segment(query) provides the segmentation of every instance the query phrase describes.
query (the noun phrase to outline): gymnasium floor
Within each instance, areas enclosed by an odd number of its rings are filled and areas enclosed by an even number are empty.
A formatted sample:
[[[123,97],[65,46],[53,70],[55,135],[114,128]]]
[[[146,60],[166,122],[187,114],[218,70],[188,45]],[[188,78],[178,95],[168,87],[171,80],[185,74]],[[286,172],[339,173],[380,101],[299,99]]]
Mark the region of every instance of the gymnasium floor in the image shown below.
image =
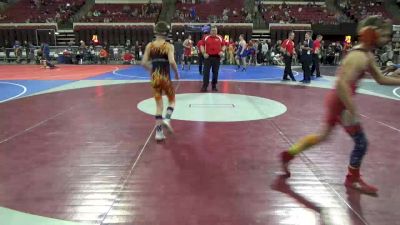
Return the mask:
[[[301,137],[318,129],[324,113],[323,100],[333,83],[334,66],[322,68],[323,78],[315,80],[308,86],[295,82],[281,82],[282,67],[251,67],[245,72],[235,72],[234,66],[221,66],[219,92],[200,93],[201,79],[195,64],[190,71],[181,71],[181,81],[175,83],[177,103],[173,118],[174,134],[167,134],[166,142],[156,143],[154,139],[154,103],[148,81],[148,75],[140,66],[98,65],[71,66],[61,65],[55,70],[45,70],[33,65],[0,65],[0,225],[74,225],[78,224],[127,225],[265,225],[281,224],[288,225],[341,224],[399,225],[400,185],[399,143],[400,137],[400,87],[384,87],[367,78],[362,81],[356,101],[370,144],[362,171],[366,180],[379,187],[379,196],[361,195],[353,190],[347,190],[343,185],[348,157],[353,145],[351,139],[338,127],[328,141],[300,155],[291,166],[293,176],[288,179],[282,178],[277,154]],[[302,74],[296,71],[296,79],[301,80]]]

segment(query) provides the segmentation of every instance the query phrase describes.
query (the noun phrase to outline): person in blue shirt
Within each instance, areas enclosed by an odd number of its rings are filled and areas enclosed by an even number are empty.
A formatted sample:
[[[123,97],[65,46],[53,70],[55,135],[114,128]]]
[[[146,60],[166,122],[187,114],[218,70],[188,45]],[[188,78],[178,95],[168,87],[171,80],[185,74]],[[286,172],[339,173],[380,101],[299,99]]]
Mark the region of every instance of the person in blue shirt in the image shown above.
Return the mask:
[[[41,46],[42,54],[43,52],[43,57],[48,61],[50,61],[50,49],[48,44],[44,42],[43,42]]]
[[[22,47],[19,41],[15,41],[15,43],[13,47],[14,49],[14,53],[16,57],[16,61],[17,63],[21,63],[22,51]]]

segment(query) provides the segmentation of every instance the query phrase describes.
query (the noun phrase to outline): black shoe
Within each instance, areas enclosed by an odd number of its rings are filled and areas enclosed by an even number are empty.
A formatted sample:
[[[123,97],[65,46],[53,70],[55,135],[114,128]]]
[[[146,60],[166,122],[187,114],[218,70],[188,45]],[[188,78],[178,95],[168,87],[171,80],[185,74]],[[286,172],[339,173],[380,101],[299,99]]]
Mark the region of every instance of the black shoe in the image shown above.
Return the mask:
[[[207,88],[206,87],[202,87],[200,91],[203,92],[207,92]]]
[[[289,81],[291,80],[287,78],[283,78],[282,81]]]
[[[293,82],[296,82],[296,79],[292,79]]]
[[[321,75],[317,75],[316,78],[321,78],[322,76]]]
[[[214,92],[218,92],[218,91],[217,87],[212,87],[212,91]]]

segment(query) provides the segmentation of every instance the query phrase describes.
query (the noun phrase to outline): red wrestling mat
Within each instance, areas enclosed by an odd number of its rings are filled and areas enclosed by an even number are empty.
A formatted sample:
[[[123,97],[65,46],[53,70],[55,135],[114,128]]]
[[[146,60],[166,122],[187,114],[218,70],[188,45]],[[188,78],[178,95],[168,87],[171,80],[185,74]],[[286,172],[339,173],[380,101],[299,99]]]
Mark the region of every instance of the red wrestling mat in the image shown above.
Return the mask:
[[[148,83],[139,83],[92,87],[33,96],[0,104],[0,127],[0,206],[32,214],[87,224],[132,225],[273,225],[281,224],[312,225],[322,224],[339,225],[399,225],[400,185],[399,175],[400,101],[359,94],[356,98],[357,107],[363,115],[362,124],[370,141],[368,153],[363,162],[362,172],[364,179],[379,188],[379,197],[365,196],[343,185],[350,153],[354,146],[350,137],[339,127],[327,141],[306,151],[291,164],[292,178],[282,177],[278,154],[300,138],[318,130],[324,118],[324,97],[330,89],[270,84],[221,81],[220,92],[262,97],[280,102],[289,109],[281,116],[261,120],[234,122],[204,122],[173,120],[175,135],[168,135],[165,143],[157,143],[154,139],[154,117],[140,111],[136,105],[151,96],[151,90]],[[201,83],[181,81],[179,94],[198,92]],[[177,100],[177,110],[186,110],[184,102]],[[12,224],[2,219],[0,224]]]
[[[2,65],[0,68],[0,80],[80,80],[99,75],[104,73],[111,72],[117,68],[125,68],[129,66],[117,65],[62,65],[58,66],[54,69],[45,69],[38,65]]]

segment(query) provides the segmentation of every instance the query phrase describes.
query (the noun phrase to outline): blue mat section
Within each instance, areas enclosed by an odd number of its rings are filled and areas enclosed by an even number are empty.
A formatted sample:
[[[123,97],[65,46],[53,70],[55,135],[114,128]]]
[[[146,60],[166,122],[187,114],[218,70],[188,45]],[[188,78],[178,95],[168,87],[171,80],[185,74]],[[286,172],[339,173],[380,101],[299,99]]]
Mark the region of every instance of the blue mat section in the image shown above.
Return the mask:
[[[282,79],[283,69],[278,67],[270,66],[266,66],[248,67],[246,71],[236,71],[237,66],[222,65],[219,70],[219,80],[267,80],[278,81]],[[149,80],[149,74],[143,67],[139,66],[133,66],[126,69],[117,70],[112,72],[89,78],[87,80]],[[198,65],[192,65],[190,70],[183,70],[179,69],[181,79],[202,80],[202,76],[199,74]],[[294,75],[298,77],[298,79],[301,74],[294,71]]]
[[[0,82],[0,103],[9,100],[29,95],[46,90],[59,86],[70,83],[75,81],[65,80],[66,81],[60,80],[49,81],[39,80],[5,80]]]
[[[5,80],[0,82],[0,103],[36,93],[76,81],[66,80],[18,80]],[[237,67],[238,66],[222,65],[219,70],[219,80],[239,80],[280,81],[282,78],[283,68],[272,66],[249,66],[246,71],[236,71]],[[88,78],[87,80],[149,80],[149,73],[141,66],[135,65],[128,68],[115,70],[115,71]],[[184,70],[178,69],[182,80],[197,80],[201,81],[203,77],[199,74],[198,65],[192,65],[190,70]],[[301,80],[303,76],[300,72],[293,71],[296,79]],[[328,81],[322,78],[321,81]],[[210,70],[210,80],[212,75]]]
[[[92,77],[86,79],[89,80],[148,80],[149,78],[149,73],[141,66],[136,65],[126,69],[115,70],[112,72],[107,73]]]

